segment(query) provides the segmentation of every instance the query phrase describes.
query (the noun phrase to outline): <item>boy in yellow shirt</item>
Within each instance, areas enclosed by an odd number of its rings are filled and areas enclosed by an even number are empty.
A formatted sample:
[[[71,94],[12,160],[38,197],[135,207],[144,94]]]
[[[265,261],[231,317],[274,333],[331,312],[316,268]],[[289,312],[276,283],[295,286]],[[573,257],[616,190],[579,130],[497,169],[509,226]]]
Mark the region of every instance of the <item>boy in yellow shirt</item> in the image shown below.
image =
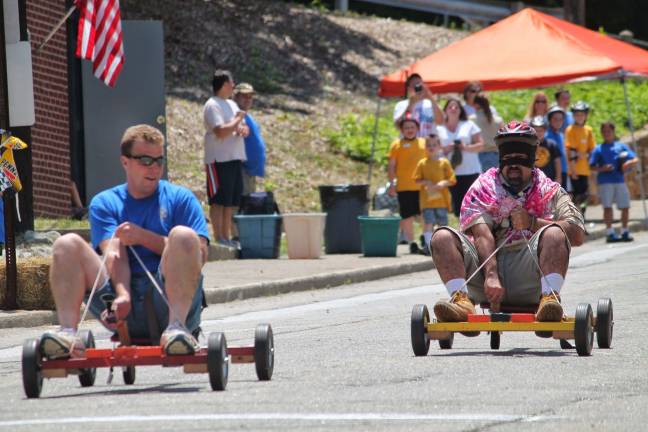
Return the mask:
[[[424,244],[423,253],[429,256],[430,252],[429,246],[434,225],[443,226],[448,225],[448,211],[452,210],[450,193],[448,187],[456,185],[455,174],[450,162],[443,157],[439,137],[433,134],[426,139],[425,148],[427,156],[419,162],[415,169],[414,178],[415,182],[422,187],[419,195],[420,207],[423,215],[424,225],[423,240]]]
[[[391,145],[388,154],[389,161],[388,166],[388,173],[390,184],[389,192],[391,196],[398,195],[399,211],[401,218],[400,227],[410,245],[410,253],[416,253],[420,252],[417,243],[413,241],[413,220],[420,214],[419,201],[419,195],[420,187],[413,178],[414,171],[419,161],[425,157],[425,139],[417,137],[419,124],[415,118],[403,117],[399,122],[400,127],[403,138],[394,141]]]
[[[571,179],[573,200],[584,216],[587,205],[588,193],[588,181],[591,170],[589,164],[590,155],[596,146],[592,128],[586,124],[589,109],[589,105],[582,101],[577,101],[571,108],[573,115],[574,123],[568,127],[565,132],[565,147],[568,160],[568,173]]]

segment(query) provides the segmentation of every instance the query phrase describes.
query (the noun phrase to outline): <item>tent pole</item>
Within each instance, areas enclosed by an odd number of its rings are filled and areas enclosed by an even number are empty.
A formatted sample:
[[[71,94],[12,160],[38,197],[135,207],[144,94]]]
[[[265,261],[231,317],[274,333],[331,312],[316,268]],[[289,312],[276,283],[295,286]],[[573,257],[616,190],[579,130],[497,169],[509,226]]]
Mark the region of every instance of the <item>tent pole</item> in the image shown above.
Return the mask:
[[[375,114],[375,118],[373,134],[371,146],[371,150],[370,155],[368,173],[368,184],[371,188],[372,171],[374,159],[375,149],[375,145],[377,137],[377,133],[378,125],[380,114],[382,99],[381,97],[378,97],[377,105]]]
[[[639,157],[640,157],[637,147],[634,131],[634,128],[632,118],[631,107],[628,94],[626,78],[625,72],[621,72],[620,80],[623,86],[624,96],[628,119],[628,124],[631,136],[631,144],[633,152]],[[643,158],[639,159],[637,175],[639,183],[644,215],[644,222],[648,222],[648,211],[646,205],[645,193],[643,181],[643,170],[642,166]]]

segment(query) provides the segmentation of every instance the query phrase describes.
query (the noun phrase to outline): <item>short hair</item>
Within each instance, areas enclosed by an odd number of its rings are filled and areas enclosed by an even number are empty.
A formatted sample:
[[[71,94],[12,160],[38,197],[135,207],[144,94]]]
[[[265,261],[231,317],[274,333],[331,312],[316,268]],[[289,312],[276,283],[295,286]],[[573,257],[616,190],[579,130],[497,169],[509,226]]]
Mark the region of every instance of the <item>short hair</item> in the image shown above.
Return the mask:
[[[128,157],[132,155],[132,149],[133,145],[136,140],[142,140],[148,143],[163,146],[165,141],[164,136],[161,131],[154,127],[146,124],[140,124],[127,128],[122,137],[120,146],[121,148],[121,155]]]
[[[406,98],[407,96],[407,92],[409,85],[413,79],[417,78],[422,80],[422,79],[421,75],[417,73],[413,73],[407,77],[405,81],[405,85],[404,90]]]
[[[458,98],[453,97],[449,97],[446,102],[443,108],[444,114],[445,114],[447,108],[451,102],[456,102],[458,105],[460,110],[460,114],[459,119],[463,121],[467,121],[468,119],[466,112],[461,102]]]
[[[212,80],[212,86],[214,94],[218,93],[223,86],[227,81],[232,82],[233,80],[232,75],[229,71],[225,70],[216,70],[213,75]]]
[[[605,121],[601,123],[600,129],[602,132],[602,129],[606,126],[610,127],[614,132],[615,130],[615,124],[611,121]]]
[[[554,93],[554,97],[556,101],[558,100],[561,94],[565,93],[570,94],[570,92],[568,89],[564,88],[560,88]]]

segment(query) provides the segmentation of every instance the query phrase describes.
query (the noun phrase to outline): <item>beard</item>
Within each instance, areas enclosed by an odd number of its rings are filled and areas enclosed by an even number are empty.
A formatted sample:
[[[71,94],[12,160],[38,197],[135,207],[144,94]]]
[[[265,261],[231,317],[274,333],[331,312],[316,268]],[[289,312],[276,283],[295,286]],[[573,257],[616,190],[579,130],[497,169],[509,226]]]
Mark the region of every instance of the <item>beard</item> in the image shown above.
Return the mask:
[[[524,179],[523,173],[521,169],[517,167],[513,166],[509,167],[504,177],[507,183],[514,189],[518,192],[522,190],[528,181]]]

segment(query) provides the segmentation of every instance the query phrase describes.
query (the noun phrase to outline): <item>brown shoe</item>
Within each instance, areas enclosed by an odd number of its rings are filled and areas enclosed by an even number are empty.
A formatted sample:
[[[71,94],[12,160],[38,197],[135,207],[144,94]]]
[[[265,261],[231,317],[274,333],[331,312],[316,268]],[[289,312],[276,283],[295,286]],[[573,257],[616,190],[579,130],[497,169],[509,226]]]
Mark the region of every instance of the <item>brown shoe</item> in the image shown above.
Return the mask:
[[[475,314],[475,309],[466,292],[461,291],[457,291],[451,296],[450,300],[441,300],[436,303],[434,307],[434,312],[436,317],[439,322],[465,322],[468,318],[468,314]]]
[[[562,320],[563,315],[563,311],[562,307],[560,303],[560,297],[554,294],[543,294],[540,300],[539,306],[536,315],[536,320],[543,322],[558,322]]]

